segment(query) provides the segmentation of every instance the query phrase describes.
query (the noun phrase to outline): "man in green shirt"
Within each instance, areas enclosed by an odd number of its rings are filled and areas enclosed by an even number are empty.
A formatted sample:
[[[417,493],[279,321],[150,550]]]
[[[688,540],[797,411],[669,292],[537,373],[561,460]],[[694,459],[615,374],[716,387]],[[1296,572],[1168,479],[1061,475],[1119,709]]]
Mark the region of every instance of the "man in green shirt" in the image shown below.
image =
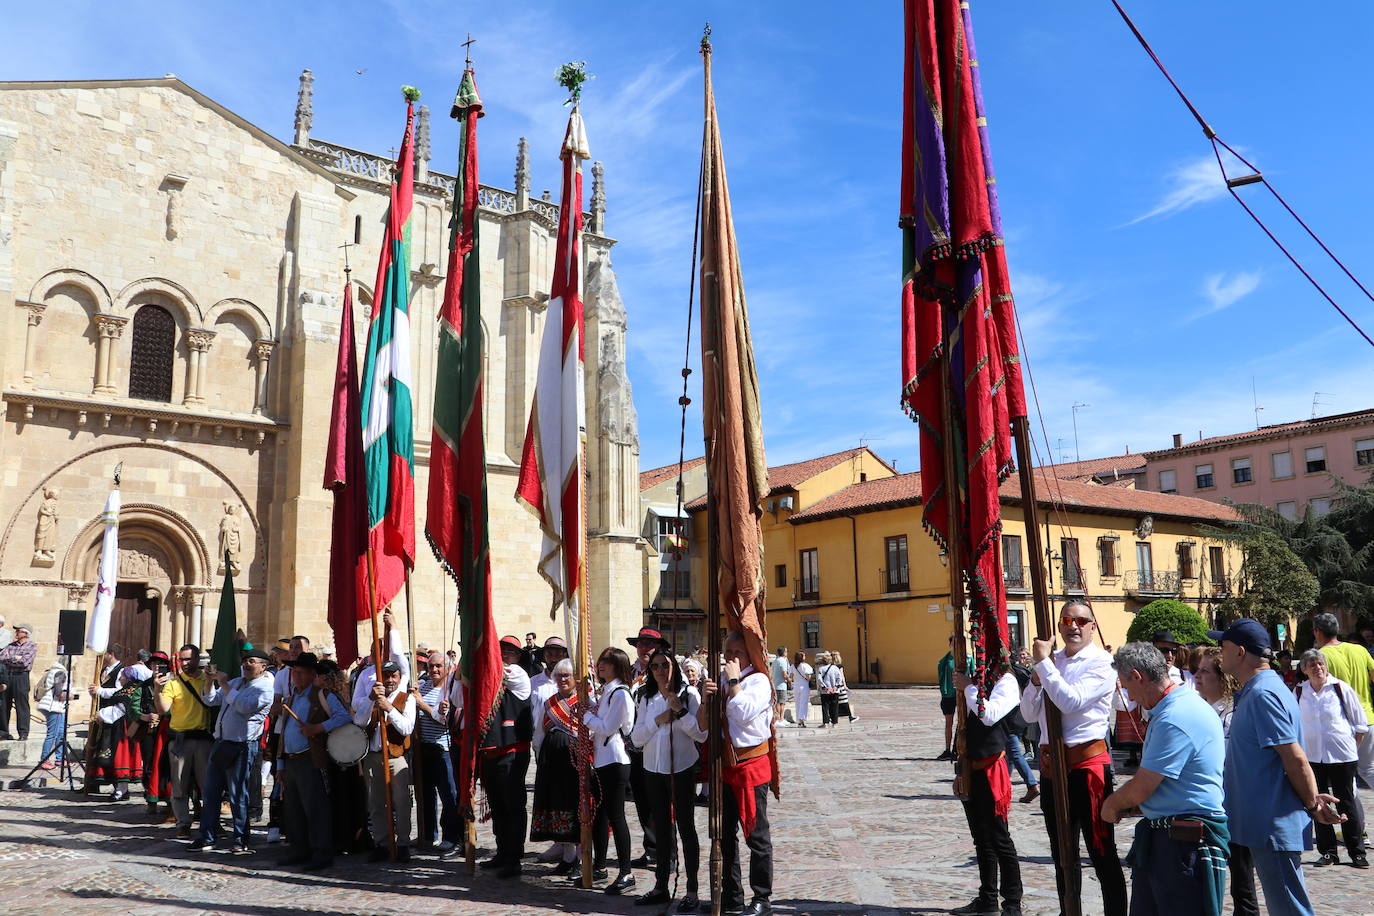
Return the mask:
[[[950,650],[939,660],[937,667],[937,677],[941,696],[940,705],[945,718],[945,750],[936,758],[941,761],[957,759],[953,743],[956,703],[956,689],[953,676],[955,664],[952,650],[954,639],[952,634],[949,639]]]
[[[1333,613],[1321,613],[1313,621],[1315,644],[1325,657],[1329,674],[1347,683],[1358,697],[1368,719],[1374,722],[1374,707],[1371,703],[1371,686],[1374,682],[1374,656],[1362,645],[1339,641],[1339,622]],[[1374,788],[1374,737],[1367,734],[1359,736],[1357,768],[1358,777],[1369,788]],[[1356,811],[1363,814],[1362,806],[1356,805]]]

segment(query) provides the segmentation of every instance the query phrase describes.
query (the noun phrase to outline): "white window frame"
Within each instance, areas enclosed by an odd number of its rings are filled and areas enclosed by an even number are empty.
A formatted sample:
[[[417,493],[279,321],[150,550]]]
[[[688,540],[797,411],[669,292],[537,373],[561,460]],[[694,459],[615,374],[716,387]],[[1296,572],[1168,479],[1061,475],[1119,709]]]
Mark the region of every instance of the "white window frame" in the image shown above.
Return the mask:
[[[1288,450],[1271,453],[1271,479],[1288,479],[1294,477],[1293,468],[1292,452]],[[1287,473],[1281,473],[1277,463],[1280,458],[1287,460]]]
[[[1165,469],[1158,472],[1158,481],[1159,491],[1163,493],[1177,493],[1177,471],[1174,469]]]
[[[1305,473],[1326,473],[1328,469],[1327,464],[1327,459],[1324,445],[1320,446],[1310,447],[1304,448],[1304,463]],[[1310,465],[1315,461],[1320,461],[1322,464],[1322,468],[1315,470],[1311,470]],[[1311,457],[1314,452],[1319,453],[1319,457],[1315,458]]]
[[[1195,489],[1214,489],[1216,485],[1215,479],[1214,466],[1212,463],[1195,465],[1194,469]],[[1208,476],[1211,480],[1210,484],[1204,486],[1200,481],[1203,476]]]
[[[1251,458],[1247,456],[1245,457],[1231,459],[1232,485],[1242,485],[1254,482],[1253,470]],[[1242,470],[1244,473],[1244,480],[1240,479]]]

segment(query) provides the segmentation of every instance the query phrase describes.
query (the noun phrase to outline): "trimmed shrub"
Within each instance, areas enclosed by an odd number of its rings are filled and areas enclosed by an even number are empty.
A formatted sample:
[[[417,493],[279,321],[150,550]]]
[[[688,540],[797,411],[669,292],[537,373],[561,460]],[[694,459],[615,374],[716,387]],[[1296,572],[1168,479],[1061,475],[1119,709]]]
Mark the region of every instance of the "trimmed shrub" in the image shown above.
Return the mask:
[[[1160,629],[1167,629],[1173,632],[1175,640],[1182,644],[1213,644],[1207,636],[1208,625],[1196,608],[1179,600],[1169,599],[1160,599],[1147,604],[1138,611],[1127,632],[1127,640],[1151,642],[1155,632]]]

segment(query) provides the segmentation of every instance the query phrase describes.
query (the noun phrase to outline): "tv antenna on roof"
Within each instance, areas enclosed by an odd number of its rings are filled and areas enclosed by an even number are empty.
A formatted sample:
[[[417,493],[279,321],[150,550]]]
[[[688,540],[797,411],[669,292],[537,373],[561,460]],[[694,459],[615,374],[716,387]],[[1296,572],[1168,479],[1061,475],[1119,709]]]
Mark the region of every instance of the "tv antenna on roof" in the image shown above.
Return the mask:
[[[1079,445],[1077,423],[1077,414],[1080,409],[1090,408],[1092,405],[1082,402],[1075,402],[1072,406],[1075,452],[1075,459],[1076,463],[1081,464],[1081,455],[1079,452]]]
[[[1252,375],[1252,399],[1255,418],[1255,427],[1257,431],[1261,427],[1259,413],[1266,408],[1258,404],[1255,376]]]
[[[1319,406],[1324,405],[1329,403],[1329,399],[1333,398],[1337,395],[1330,393],[1319,392],[1314,392],[1312,405],[1311,419],[1316,419]]]

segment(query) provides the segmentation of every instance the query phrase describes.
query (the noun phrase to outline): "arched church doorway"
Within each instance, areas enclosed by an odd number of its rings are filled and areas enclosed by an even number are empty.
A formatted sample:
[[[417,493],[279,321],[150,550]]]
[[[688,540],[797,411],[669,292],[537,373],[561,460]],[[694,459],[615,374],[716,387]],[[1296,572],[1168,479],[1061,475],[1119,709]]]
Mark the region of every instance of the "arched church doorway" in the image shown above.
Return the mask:
[[[111,615],[110,644],[122,662],[127,664],[136,661],[137,649],[159,647],[158,631],[160,595],[145,582],[121,582],[117,584]]]

